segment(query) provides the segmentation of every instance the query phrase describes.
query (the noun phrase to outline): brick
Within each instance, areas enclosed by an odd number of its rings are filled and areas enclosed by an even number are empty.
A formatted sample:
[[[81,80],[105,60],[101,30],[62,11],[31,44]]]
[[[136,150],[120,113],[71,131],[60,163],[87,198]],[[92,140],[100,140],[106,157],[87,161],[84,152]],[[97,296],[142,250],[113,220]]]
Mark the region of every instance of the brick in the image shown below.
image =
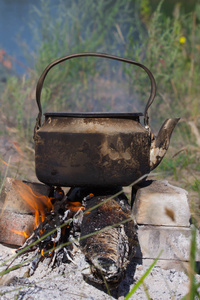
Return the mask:
[[[49,195],[50,189],[49,187],[43,184],[19,180],[11,178],[6,178],[6,180],[0,196],[0,242],[12,245],[20,246],[24,243],[25,239],[24,235],[18,234],[12,231],[14,230],[22,232],[32,233],[33,229],[34,221],[34,213],[37,208],[35,209],[24,200],[25,195],[30,198],[31,204],[33,204],[35,200],[44,208],[46,208],[42,201],[42,198]],[[31,188],[32,192],[28,189]]]
[[[15,246],[22,246],[25,241],[25,236],[22,234],[18,234],[12,231],[14,230],[22,232],[24,231],[28,234],[32,233],[34,224],[34,216],[29,214],[21,214],[13,212],[9,210],[0,210],[0,242]]]
[[[157,258],[161,250],[163,250],[162,255],[161,253],[160,259],[180,261],[189,261],[190,251],[191,232],[191,228],[184,227],[150,226],[140,225],[142,226],[138,226],[138,236],[140,247],[140,251],[138,251],[135,257],[145,259],[153,259]],[[196,260],[199,261],[200,259],[200,255],[199,251],[200,247],[200,242],[199,233],[198,231],[197,238],[197,250],[198,248]]]
[[[181,272],[188,272],[189,270],[189,262],[185,261],[175,260],[171,260],[161,259],[163,260],[158,260],[155,265],[165,270],[175,269],[176,271]],[[142,264],[143,267],[149,267],[154,261],[154,259],[145,258],[141,261],[142,260],[138,258],[134,258],[134,262],[140,265]]]
[[[139,188],[137,192],[133,207],[133,212],[136,218],[136,222],[139,224],[148,225],[154,225],[182,227],[188,227],[190,224],[190,212],[188,202],[188,193],[184,189],[170,185],[167,181],[150,181],[146,183],[146,186]]]
[[[50,191],[50,187],[43,184],[30,182],[26,181],[22,181],[17,179],[11,178],[6,178],[6,180],[1,193],[0,198],[0,209],[10,210],[14,212],[24,213],[26,214],[32,212],[33,214],[34,210],[30,205],[29,206],[22,196],[24,192],[23,191],[24,187],[28,186],[32,189],[33,193],[32,194],[28,188],[26,192],[30,194],[30,199],[34,199],[34,195],[36,195],[40,194],[44,196],[48,196]],[[22,194],[19,192],[22,191]]]

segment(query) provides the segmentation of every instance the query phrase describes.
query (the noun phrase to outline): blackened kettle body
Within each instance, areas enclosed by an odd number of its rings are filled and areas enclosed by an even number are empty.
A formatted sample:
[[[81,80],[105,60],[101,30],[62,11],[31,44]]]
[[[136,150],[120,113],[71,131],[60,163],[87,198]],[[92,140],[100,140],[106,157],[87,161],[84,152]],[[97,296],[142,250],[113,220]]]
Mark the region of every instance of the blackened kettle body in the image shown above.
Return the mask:
[[[62,186],[125,186],[129,185],[141,177],[150,173],[160,162],[164,156],[168,148],[171,134],[179,119],[180,118],[167,119],[161,128],[157,137],[154,136],[149,127],[148,120],[148,110],[154,99],[156,92],[156,84],[153,76],[149,69],[140,63],[130,60],[107,54],[97,53],[79,53],[63,57],[49,64],[42,74],[38,82],[36,90],[36,100],[38,105],[39,111],[34,131],[35,151],[35,162],[36,174],[39,180],[47,185]],[[41,125],[42,111],[40,99],[44,80],[47,74],[52,67],[66,60],[86,56],[91,56],[100,57],[117,60],[139,66],[146,71],[150,79],[151,85],[151,93],[144,111],[144,127],[140,124],[140,119],[143,115],[142,113],[46,113],[44,122]]]

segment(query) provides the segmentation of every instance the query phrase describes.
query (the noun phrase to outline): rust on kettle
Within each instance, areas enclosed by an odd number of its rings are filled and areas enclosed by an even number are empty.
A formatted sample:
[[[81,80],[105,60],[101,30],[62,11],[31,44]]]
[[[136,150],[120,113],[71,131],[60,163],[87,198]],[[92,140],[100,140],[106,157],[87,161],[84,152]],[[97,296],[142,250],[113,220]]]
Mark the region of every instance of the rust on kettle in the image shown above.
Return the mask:
[[[155,169],[159,164],[165,155],[168,149],[170,141],[170,138],[173,131],[180,118],[175,118],[171,119],[168,119],[165,121],[160,129],[157,137],[152,136],[152,139],[150,153],[150,166],[151,170]]]
[[[61,118],[53,116],[50,124],[47,119],[44,124],[35,134],[35,151],[36,173],[39,180],[47,184],[51,184],[63,186],[82,186],[87,185],[100,186],[111,185],[109,186],[124,185],[128,185],[144,174],[149,172],[149,154],[150,140],[149,133],[135,120],[100,118],[99,122],[94,118],[90,118],[89,122],[85,122],[82,118],[71,118],[69,117]],[[93,130],[93,122],[95,125],[95,133]]]
[[[150,130],[149,123],[148,110],[154,99],[156,94],[156,85],[155,80],[150,70],[142,64],[132,60],[101,53],[79,53],[63,57],[49,64],[42,74],[38,82],[36,90],[36,99],[39,110],[34,132],[35,148],[35,158],[36,174],[39,180],[44,183],[49,185],[72,186],[126,186],[131,184],[136,180],[149,173],[160,163],[168,148],[171,135],[179,119],[180,118],[169,119],[164,122],[157,137]],[[46,113],[44,122],[41,126],[42,110],[40,99],[43,83],[49,70],[56,65],[66,60],[89,56],[99,57],[116,60],[141,67],[146,72],[150,79],[151,91],[144,112],[144,126],[141,125],[140,120],[142,113]]]

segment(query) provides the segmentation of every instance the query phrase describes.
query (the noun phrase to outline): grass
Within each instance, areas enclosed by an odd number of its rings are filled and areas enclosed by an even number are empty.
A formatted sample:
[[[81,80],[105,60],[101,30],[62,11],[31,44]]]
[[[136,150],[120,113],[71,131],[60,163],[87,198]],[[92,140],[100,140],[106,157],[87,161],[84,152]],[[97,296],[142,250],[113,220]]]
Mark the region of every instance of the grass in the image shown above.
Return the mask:
[[[190,253],[190,258],[188,271],[189,285],[189,290],[188,294],[181,299],[186,300],[191,299],[195,299],[195,297],[199,297],[199,291],[200,283],[198,283],[195,276],[196,272],[196,256],[199,251],[197,247],[196,238],[196,234],[197,234],[195,226],[193,226],[192,229]],[[151,299],[148,290],[146,290],[145,282],[145,278],[149,275],[151,271],[156,264],[161,254],[161,252],[151,265],[145,272],[144,274],[136,283],[126,296],[125,299],[127,300],[131,298],[139,287],[143,286],[147,297],[147,299]],[[27,259],[26,260],[13,266],[9,266],[6,270],[0,272],[1,277],[8,273],[20,268],[30,262],[30,259]],[[2,296],[10,292],[19,292],[23,287],[13,289],[10,291],[0,293]],[[15,255],[4,262],[1,267],[11,261],[15,260],[18,255]],[[30,247],[37,244],[41,240],[38,240],[20,252],[18,253],[21,254]],[[103,232],[107,230],[111,227],[108,226],[99,231]],[[51,231],[40,239],[45,239],[48,235],[52,233]],[[91,236],[98,232],[93,233],[88,235],[81,238],[85,238]],[[113,196],[114,197],[120,194],[120,192]],[[68,242],[64,245],[70,244],[72,242]],[[28,287],[32,287],[32,284],[29,284]],[[87,210],[83,213],[88,213],[89,211]],[[117,226],[120,224],[116,224],[113,226]],[[91,209],[94,209],[98,206],[96,206]],[[51,250],[46,251],[49,253]],[[109,198],[105,201],[107,201],[111,198]],[[32,257],[31,259],[32,261],[34,257]],[[128,218],[126,221],[129,222]],[[110,295],[109,289],[108,294]],[[66,226],[67,223],[63,225]],[[99,204],[102,205],[103,203]]]
[[[158,255],[158,256],[146,271],[144,274],[138,281],[131,290],[126,296],[124,299],[124,300],[128,300],[144,282],[145,279],[149,274],[153,268],[156,264],[162,252]],[[150,295],[146,296],[148,297]],[[146,298],[148,299],[150,298],[148,298]]]
[[[141,1],[121,0],[91,1],[70,1],[66,7],[66,1],[60,1],[54,9],[54,20],[48,1],[41,0],[41,11],[34,7],[32,12],[33,18],[30,22],[37,47],[32,57],[27,46],[26,53],[33,66],[25,76],[19,78],[15,75],[7,77],[7,82],[1,95],[1,104],[0,108],[3,122],[0,126],[1,137],[7,136],[12,140],[19,141],[24,153],[24,165],[29,164],[34,168],[34,153],[30,153],[34,147],[32,136],[38,110],[35,101],[35,87],[38,79],[45,67],[52,61],[57,58],[71,53],[93,51],[104,52],[129,58],[143,63],[153,72],[158,86],[156,98],[150,109],[150,124],[154,132],[160,127],[160,123],[166,118],[182,116],[182,120],[177,126],[173,134],[170,148],[166,156],[156,170],[160,174],[157,179],[167,179],[176,185],[183,187],[189,191],[190,206],[195,219],[194,223],[200,226],[200,149],[198,133],[200,129],[200,104],[199,100],[200,86],[200,66],[199,62],[200,50],[200,1],[196,1],[195,9],[189,14],[182,14],[181,7],[176,7],[173,16],[167,17],[161,12],[162,1],[154,13],[151,13],[151,6],[149,0]],[[43,111],[116,111],[143,111],[149,94],[149,83],[145,73],[127,65],[107,63],[107,61],[91,59],[81,59],[74,62],[68,62],[57,67],[47,77],[42,94],[42,101]],[[14,163],[10,162],[10,167],[5,169],[1,168],[1,176],[0,183],[2,188],[6,175],[21,178],[32,175],[35,170],[28,170],[28,174]],[[190,275],[190,294],[186,299],[191,299],[198,291],[193,275]],[[34,20],[35,15],[40,21],[40,32],[35,29]],[[191,261],[195,250],[194,239],[191,245]],[[4,160],[4,155],[0,156]]]
[[[9,266],[4,270],[0,272],[1,277],[15,270],[20,268],[24,265],[25,265],[34,259],[34,257],[31,257],[31,259],[27,259],[21,263],[16,264],[18,265],[11,266],[11,265],[19,255],[24,253],[27,250],[38,243],[57,230],[57,228],[56,227],[53,231],[49,232],[40,239],[39,239],[28,246],[22,250],[17,254],[5,261],[0,266],[1,267],[8,264],[10,262]],[[110,197],[103,202],[85,211],[84,214],[86,214],[95,209],[99,206],[106,203],[106,202],[122,193],[122,191],[118,192],[114,196]],[[112,227],[116,227],[127,222],[131,221],[134,217],[130,217],[130,218],[119,223],[111,226],[107,226],[104,228],[98,231],[99,232],[103,232],[108,230]],[[141,279],[141,283],[137,284],[137,288],[135,286],[135,290],[138,288],[148,274],[155,264],[157,260],[155,260],[155,261],[146,273],[146,276],[145,276]],[[83,238],[83,239],[97,234],[96,230],[95,232],[89,234],[81,238]],[[20,286],[19,288],[11,290],[10,292],[11,292],[15,291],[17,292],[21,290],[22,289]],[[71,223],[71,219],[69,219],[68,222],[64,222],[66,223],[61,226],[66,226],[70,221]],[[63,244],[63,246],[68,245],[72,243],[72,241],[66,242],[68,243]],[[9,293],[9,290],[8,292],[4,292],[0,293],[2,296],[8,293]],[[139,181],[135,181],[131,186],[137,183]],[[108,289],[108,293],[110,296],[110,292]],[[46,252],[49,253],[50,249]],[[39,255],[37,253],[35,257]],[[134,291],[132,291],[132,295],[133,293]],[[53,249],[56,250],[56,248]],[[31,285],[32,284],[28,285],[31,286]]]
[[[190,283],[189,287],[189,291],[187,295],[186,296],[182,298],[182,300],[186,300],[199,299],[200,297],[199,289],[200,287],[200,283],[198,282],[197,281],[195,277],[196,271],[196,260],[197,250],[199,255],[199,250],[197,247],[196,238],[197,232],[195,227],[193,225],[192,230],[191,244],[190,251],[190,258],[188,275]]]
[[[18,130],[19,134],[32,144],[32,130],[37,112],[34,92],[37,80],[46,66],[53,60],[71,53],[93,51],[106,52],[134,59],[145,64],[154,74],[158,87],[157,96],[150,110],[151,124],[157,128],[159,122],[165,118],[179,116],[189,122],[193,120],[198,129],[200,111],[198,95],[200,91],[199,83],[200,79],[199,61],[200,37],[200,4],[198,0],[194,11],[189,14],[182,14],[180,8],[176,10],[176,14],[170,18],[165,16],[161,11],[162,1],[157,9],[144,24],[139,15],[148,14],[150,6],[149,1],[142,1],[140,5],[138,1],[114,1],[108,0],[101,2],[84,1],[84,7],[81,1],[75,2],[70,0],[67,7],[64,1],[60,1],[54,11],[56,18],[52,19],[49,2],[41,0],[41,11],[34,7],[32,14],[40,20],[41,31],[39,33],[35,28],[34,19],[30,22],[37,47],[33,56],[34,68],[30,69],[28,75],[20,79],[15,76],[9,77],[2,99],[2,112],[5,116],[7,122],[13,124]],[[42,97],[43,111],[91,111],[95,110],[112,111],[117,109],[125,111],[143,111],[150,92],[150,85],[146,74],[135,67],[121,64],[114,64],[102,59],[86,59],[80,58],[55,67],[47,77],[43,90]],[[186,136],[180,133],[178,137],[180,143],[184,143]],[[192,134],[186,131],[187,139]],[[120,90],[124,97],[118,97]],[[104,22],[101,21],[104,14]]]
[[[184,148],[183,150],[176,155],[170,156],[170,152],[172,153],[172,149],[168,154],[168,157],[163,159],[162,163],[160,164],[156,170],[156,171],[161,173],[163,177],[168,176],[166,177],[170,176],[176,181],[180,181],[184,179],[185,173],[186,171],[190,177],[194,177],[195,182],[196,181],[195,174],[195,172],[198,173],[200,172],[199,159],[195,154],[197,154],[192,151],[187,151],[187,148]]]

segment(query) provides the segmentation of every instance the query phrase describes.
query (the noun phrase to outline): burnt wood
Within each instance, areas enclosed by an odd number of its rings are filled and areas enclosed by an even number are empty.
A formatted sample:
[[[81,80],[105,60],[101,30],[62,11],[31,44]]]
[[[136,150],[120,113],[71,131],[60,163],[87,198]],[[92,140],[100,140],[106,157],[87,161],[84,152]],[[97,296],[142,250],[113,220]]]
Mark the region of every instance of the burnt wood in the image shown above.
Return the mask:
[[[122,196],[109,199],[109,195],[105,196],[97,196],[92,198],[86,202],[86,212],[83,217],[81,228],[80,247],[91,266],[91,274],[87,275],[84,275],[85,279],[96,284],[104,284],[106,282],[111,289],[119,285],[119,284],[124,278],[126,273],[126,269],[131,259],[134,257],[138,243],[136,228],[131,211],[130,207],[127,202],[126,197],[123,198]]]

